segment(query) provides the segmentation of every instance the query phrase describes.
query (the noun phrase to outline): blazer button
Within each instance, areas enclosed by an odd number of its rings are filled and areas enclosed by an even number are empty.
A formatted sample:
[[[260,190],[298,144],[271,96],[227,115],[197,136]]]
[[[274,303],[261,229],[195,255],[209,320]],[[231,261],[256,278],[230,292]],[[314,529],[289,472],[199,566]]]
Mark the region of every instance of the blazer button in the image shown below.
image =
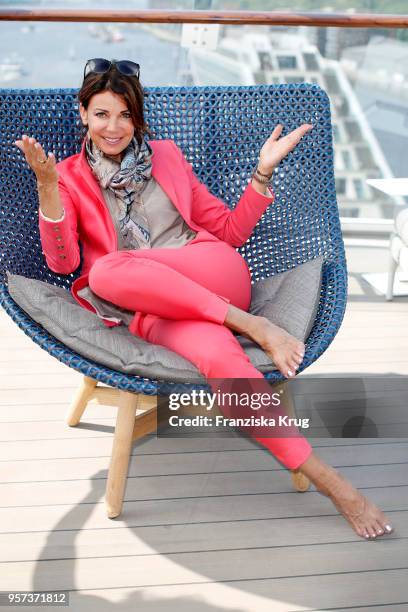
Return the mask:
[[[60,249],[64,249],[64,245],[59,245],[58,244],[57,249],[62,250]]]
[[[63,240],[62,239],[62,237],[60,236],[56,236],[56,240],[59,241]]]
[[[59,226],[54,226],[53,230],[54,228],[54,231],[58,231],[59,230]]]
[[[64,255],[60,255],[58,256],[62,259],[66,259],[66,256]]]

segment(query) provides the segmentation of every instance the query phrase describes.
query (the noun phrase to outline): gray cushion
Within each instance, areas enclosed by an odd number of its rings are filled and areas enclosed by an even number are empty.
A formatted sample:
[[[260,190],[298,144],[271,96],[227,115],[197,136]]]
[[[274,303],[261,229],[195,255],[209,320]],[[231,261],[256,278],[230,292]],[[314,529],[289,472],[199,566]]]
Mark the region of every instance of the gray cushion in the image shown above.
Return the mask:
[[[125,325],[109,328],[93,313],[81,307],[66,289],[33,279],[7,272],[9,293],[15,302],[33,319],[40,324],[56,338],[77,353],[115,370],[154,379],[181,382],[204,382],[204,378],[193,364],[176,353],[161,346],[149,343],[131,334]],[[264,316],[305,342],[315,319],[320,296],[322,257],[318,257],[285,272],[257,282],[252,285],[251,313]],[[237,334],[237,339],[243,347],[253,365],[263,372],[275,369],[273,363],[260,347],[248,339]]]

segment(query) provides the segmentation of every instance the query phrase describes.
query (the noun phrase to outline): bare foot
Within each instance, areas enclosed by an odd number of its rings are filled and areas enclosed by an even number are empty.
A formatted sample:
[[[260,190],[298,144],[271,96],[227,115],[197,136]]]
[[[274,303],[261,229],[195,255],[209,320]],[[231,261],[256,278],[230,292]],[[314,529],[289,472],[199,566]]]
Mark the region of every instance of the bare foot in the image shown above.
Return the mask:
[[[288,378],[293,378],[297,369],[302,362],[304,355],[305,347],[303,343],[283,329],[272,323],[264,317],[260,316],[253,316],[251,323],[248,329],[248,336],[260,345],[263,350],[270,356],[276,366],[283,375]]]
[[[372,502],[365,497],[353,487],[351,483],[342,476],[333,468],[324,463],[312,453],[310,460],[310,465],[308,466],[309,459],[298,469],[306,474],[315,485],[320,492],[329,497],[337,509],[351,525],[357,534],[365,539],[374,538],[382,535],[391,533],[393,529],[383,512]],[[302,471],[305,465],[305,472]]]

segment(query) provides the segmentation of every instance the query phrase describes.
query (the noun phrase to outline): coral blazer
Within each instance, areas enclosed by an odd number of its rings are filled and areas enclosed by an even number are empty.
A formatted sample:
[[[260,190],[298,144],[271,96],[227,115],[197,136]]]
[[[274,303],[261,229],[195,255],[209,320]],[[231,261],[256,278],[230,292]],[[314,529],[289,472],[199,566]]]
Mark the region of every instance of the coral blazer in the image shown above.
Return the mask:
[[[95,261],[102,256],[118,250],[116,231],[108,208],[105,202],[100,186],[87,161],[84,142],[80,153],[73,155],[58,163],[56,167],[59,175],[59,191],[65,214],[62,221],[48,221],[39,214],[39,226],[41,242],[47,265],[54,272],[67,275],[75,271],[80,264],[79,241],[82,246],[83,265],[82,274],[71,286],[72,295],[80,305],[95,313],[91,304],[77,295],[78,291],[88,284],[88,274]],[[176,144],[171,140],[153,140],[148,142],[153,150],[152,161],[152,174],[192,230],[208,233],[210,239],[218,238],[235,247],[243,245],[249,237],[261,216],[274,199],[272,191],[267,195],[259,194],[249,182],[234,210],[230,210],[226,204],[211,194],[195,175],[192,167]],[[106,326],[116,326],[114,322],[103,319]]]

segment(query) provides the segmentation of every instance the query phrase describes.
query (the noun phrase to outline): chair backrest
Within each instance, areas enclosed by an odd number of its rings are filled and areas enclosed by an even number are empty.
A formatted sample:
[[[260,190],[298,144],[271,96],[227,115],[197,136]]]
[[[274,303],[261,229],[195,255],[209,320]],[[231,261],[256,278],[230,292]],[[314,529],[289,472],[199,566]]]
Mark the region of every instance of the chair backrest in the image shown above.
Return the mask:
[[[247,261],[254,281],[288,269],[319,255],[324,255],[325,265],[346,266],[334,186],[332,136],[329,99],[318,85],[293,84],[287,85],[146,88],[145,107],[147,121],[155,139],[173,139],[181,148],[208,189],[233,208],[249,179],[257,161],[260,148],[278,122],[284,126],[284,135],[304,122],[313,123],[315,127],[283,161],[274,175],[275,202],[269,207],[249,240],[240,250]],[[19,90],[1,89],[0,97],[0,273],[4,278],[5,270],[67,287],[80,275],[80,269],[68,276],[56,274],[49,270],[42,255],[38,229],[38,203],[33,172],[28,167],[22,154],[13,143],[25,133],[41,141],[46,151],[53,151],[58,161],[80,150],[80,125],[76,89]]]

